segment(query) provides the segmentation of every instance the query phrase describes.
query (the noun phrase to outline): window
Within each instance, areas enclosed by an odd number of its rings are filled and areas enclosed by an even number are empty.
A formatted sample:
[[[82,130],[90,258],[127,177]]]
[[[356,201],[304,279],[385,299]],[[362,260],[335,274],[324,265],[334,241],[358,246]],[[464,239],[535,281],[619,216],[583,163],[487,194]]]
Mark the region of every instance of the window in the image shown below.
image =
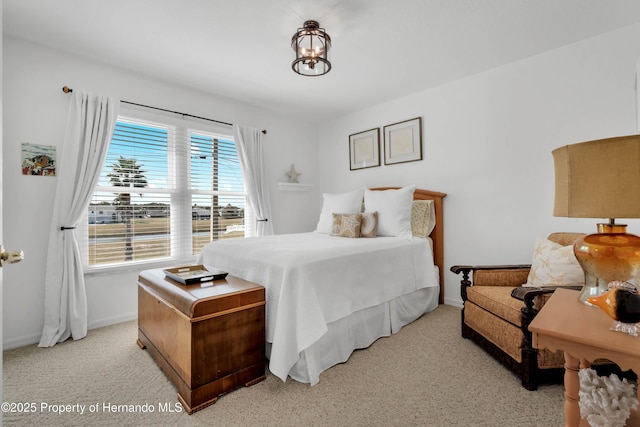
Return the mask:
[[[142,120],[119,116],[104,165],[88,211],[86,243],[84,247],[86,266],[90,268],[162,260],[193,260],[206,243],[217,239],[241,237],[245,236],[245,216],[249,215],[239,162],[230,127],[220,128],[169,118],[158,121]]]

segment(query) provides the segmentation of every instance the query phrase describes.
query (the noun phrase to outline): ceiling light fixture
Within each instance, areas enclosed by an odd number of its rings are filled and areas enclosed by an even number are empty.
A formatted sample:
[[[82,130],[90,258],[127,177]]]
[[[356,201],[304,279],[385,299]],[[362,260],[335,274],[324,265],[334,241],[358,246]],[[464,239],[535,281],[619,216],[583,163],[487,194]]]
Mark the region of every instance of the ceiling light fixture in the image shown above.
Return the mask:
[[[304,21],[303,28],[299,28],[292,38],[291,43],[291,47],[296,52],[296,57],[292,64],[292,68],[296,73],[306,76],[320,76],[328,73],[331,69],[331,64],[328,59],[328,52],[331,47],[331,39],[324,29],[320,27],[318,22],[313,20]]]

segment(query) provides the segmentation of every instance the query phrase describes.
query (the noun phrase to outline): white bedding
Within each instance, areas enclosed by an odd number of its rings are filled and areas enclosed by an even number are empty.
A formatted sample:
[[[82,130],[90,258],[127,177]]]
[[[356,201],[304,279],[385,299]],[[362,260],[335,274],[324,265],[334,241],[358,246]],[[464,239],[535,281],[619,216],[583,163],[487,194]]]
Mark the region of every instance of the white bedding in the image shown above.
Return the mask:
[[[266,339],[270,346],[269,370],[284,381],[305,350],[321,339],[328,329],[328,325],[364,309],[376,306],[427,287],[438,287],[438,278],[433,262],[430,240],[422,238],[381,237],[356,239],[337,237],[315,232],[253,238],[221,240],[208,244],[199,255],[198,263],[219,268],[233,275],[266,286]]]

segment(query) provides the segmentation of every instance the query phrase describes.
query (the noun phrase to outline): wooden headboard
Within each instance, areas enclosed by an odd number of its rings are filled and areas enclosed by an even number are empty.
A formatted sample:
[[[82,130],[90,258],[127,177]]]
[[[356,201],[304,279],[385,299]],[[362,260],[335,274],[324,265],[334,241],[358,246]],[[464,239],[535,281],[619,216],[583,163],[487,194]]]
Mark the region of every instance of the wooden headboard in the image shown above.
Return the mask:
[[[436,217],[436,224],[430,236],[433,242],[434,262],[439,270],[439,285],[440,287],[439,300],[440,305],[444,303],[444,278],[445,274],[444,263],[444,255],[443,210],[443,199],[447,195],[444,193],[421,189],[416,189],[414,193],[414,200],[433,200],[434,202]],[[400,187],[378,187],[371,190],[378,190],[397,189]]]

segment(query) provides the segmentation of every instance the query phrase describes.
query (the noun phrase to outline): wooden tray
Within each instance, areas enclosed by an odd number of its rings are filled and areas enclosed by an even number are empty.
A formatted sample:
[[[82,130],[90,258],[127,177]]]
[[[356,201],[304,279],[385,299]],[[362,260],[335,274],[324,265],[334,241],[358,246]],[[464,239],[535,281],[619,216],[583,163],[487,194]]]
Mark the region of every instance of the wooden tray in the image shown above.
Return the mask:
[[[178,267],[163,270],[166,276],[176,281],[185,285],[188,285],[197,283],[223,279],[228,275],[228,273],[218,269],[201,265],[193,265],[191,266]]]

